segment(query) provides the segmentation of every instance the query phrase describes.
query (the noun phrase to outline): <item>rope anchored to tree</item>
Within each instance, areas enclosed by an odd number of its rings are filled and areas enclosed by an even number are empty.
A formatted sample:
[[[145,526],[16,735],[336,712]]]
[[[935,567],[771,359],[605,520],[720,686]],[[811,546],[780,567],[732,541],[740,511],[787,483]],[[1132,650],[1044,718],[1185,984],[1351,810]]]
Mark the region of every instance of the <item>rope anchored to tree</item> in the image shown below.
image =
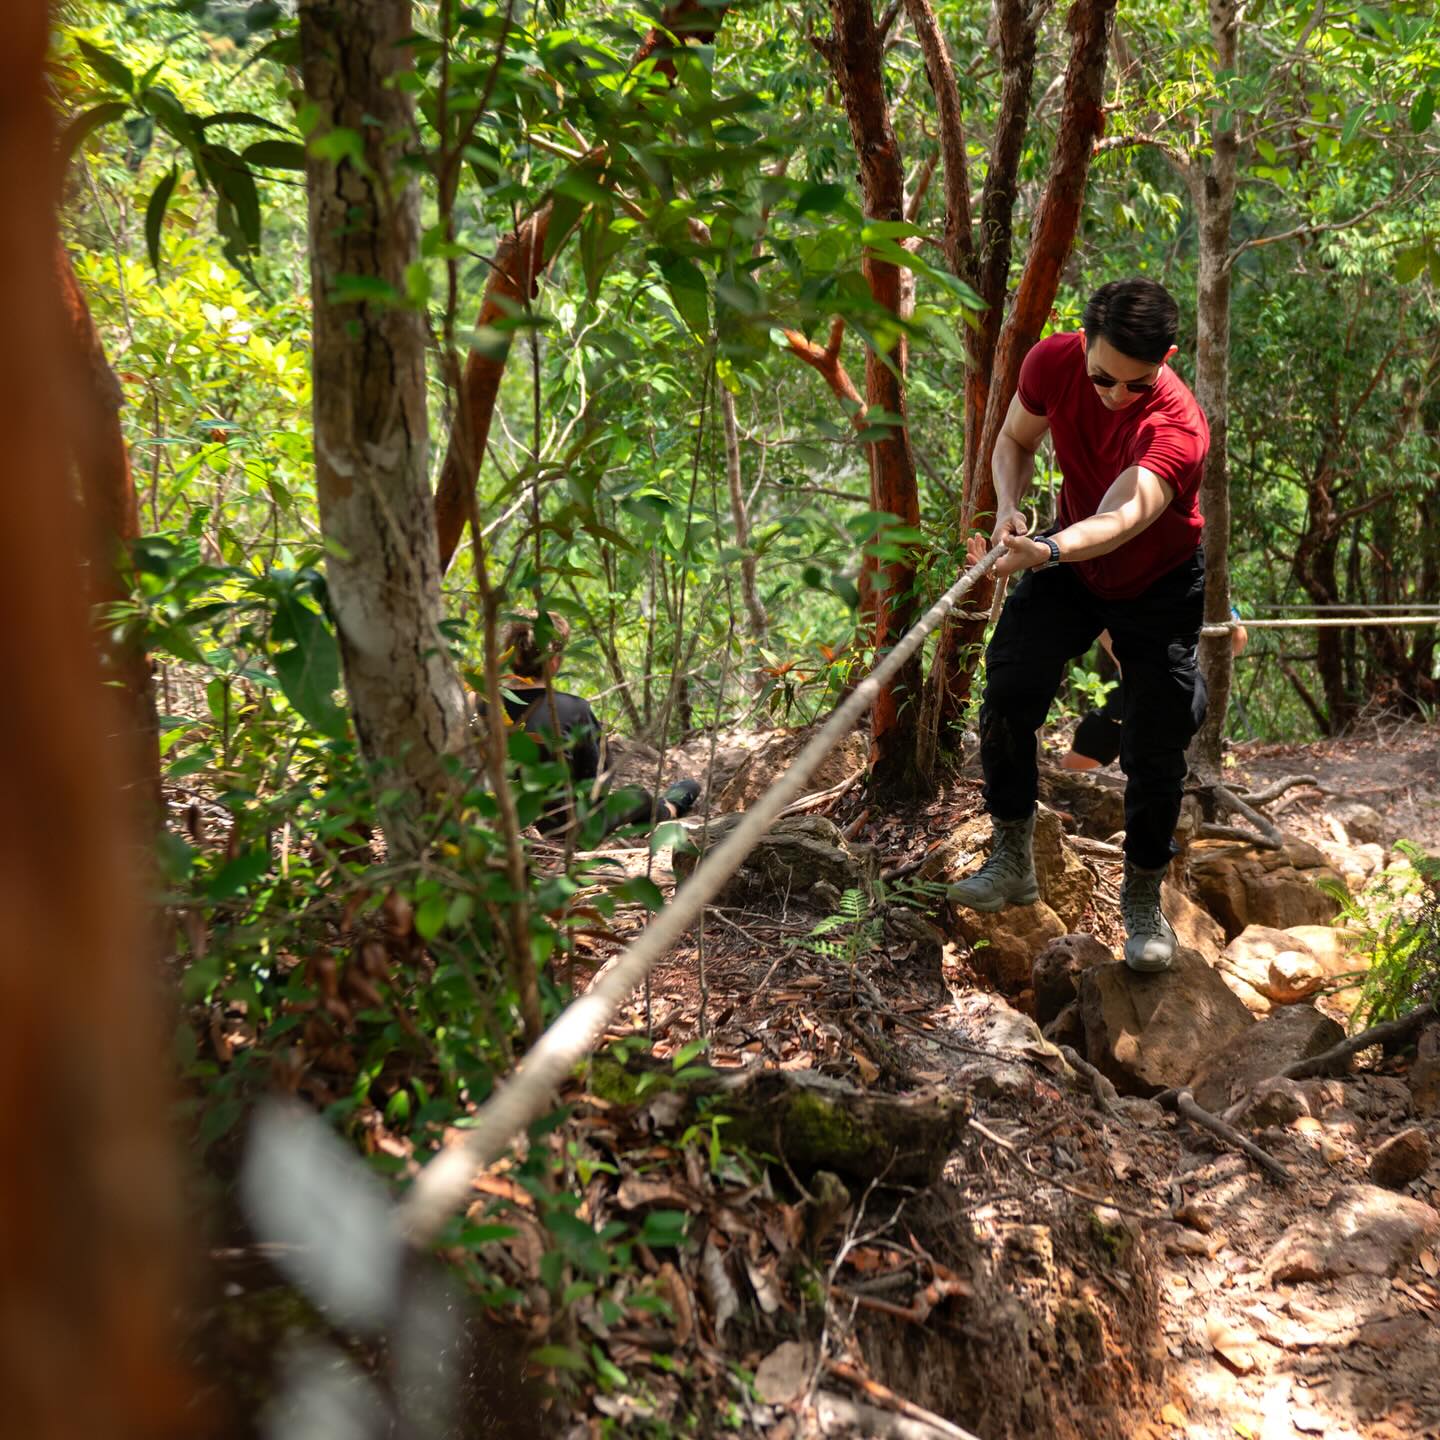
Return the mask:
[[[513,1137],[547,1113],[561,1084],[579,1062],[588,1056],[620,1008],[658,962],[700,916],[782,811],[795,799],[828,752],[852,730],[887,682],[898,673],[966,594],[1007,551],[998,545],[964,573],[854,690],[729,835],[705,857],[668,906],[661,910],[622,954],[609,963],[586,993],[576,998],[535,1043],[518,1068],[479,1109],[464,1139],[437,1154],[423,1169],[402,1203],[399,1222],[408,1240],[419,1247],[431,1242],[467,1195],[475,1175],[499,1158]]]

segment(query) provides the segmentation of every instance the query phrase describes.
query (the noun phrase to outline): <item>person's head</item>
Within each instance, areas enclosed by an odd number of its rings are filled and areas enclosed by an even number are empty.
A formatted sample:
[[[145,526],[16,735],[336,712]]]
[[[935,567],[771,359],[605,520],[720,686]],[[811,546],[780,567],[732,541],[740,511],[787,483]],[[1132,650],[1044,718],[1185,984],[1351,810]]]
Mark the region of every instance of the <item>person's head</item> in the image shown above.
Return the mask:
[[[565,645],[569,637],[570,627],[566,617],[548,610],[543,617],[533,610],[516,612],[516,616],[503,627],[498,638],[502,664],[516,676],[538,680],[551,678],[558,670]]]
[[[1175,353],[1179,319],[1177,303],[1165,288],[1152,280],[1138,278],[1107,283],[1093,293],[1084,309],[1082,335],[1087,373],[1103,403],[1111,410],[1123,409],[1143,399],[1158,381],[1160,369]]]

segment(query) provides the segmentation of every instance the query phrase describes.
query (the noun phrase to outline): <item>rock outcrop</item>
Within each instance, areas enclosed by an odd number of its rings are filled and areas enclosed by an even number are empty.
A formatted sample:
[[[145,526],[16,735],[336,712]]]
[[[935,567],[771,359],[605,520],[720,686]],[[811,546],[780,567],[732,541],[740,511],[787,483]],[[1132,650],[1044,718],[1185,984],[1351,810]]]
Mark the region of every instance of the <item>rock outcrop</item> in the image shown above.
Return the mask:
[[[1052,941],[1066,933],[1067,926],[1043,899],[1031,906],[1013,906],[998,912],[986,914],[963,908],[953,911],[952,931],[970,946],[970,964],[977,974],[1008,996],[1017,997],[1029,988],[1034,958]]]
[[[1194,950],[1178,949],[1172,969],[1156,974],[1137,974],[1118,962],[1090,967],[1080,976],[1079,1001],[1085,1035],[1087,1059],[1128,1094],[1150,1095],[1168,1087],[1185,1085],[1206,1059],[1256,1023],[1242,1004],[1229,990],[1215,970]]]
[[[1031,982],[1034,993],[1034,1015],[1038,1025],[1047,1026],[1078,998],[1079,981],[1084,971],[1096,965],[1114,962],[1115,955],[1109,948],[1089,934],[1069,933],[1052,940],[1035,959],[1031,971]]]
[[[1280,929],[1303,924],[1326,924],[1339,912],[1339,902],[1320,888],[1320,881],[1343,887],[1344,881],[1315,846],[1288,836],[1283,848],[1274,850],[1226,841],[1196,840],[1189,852],[1189,874],[1199,901],[1222,925],[1228,938],[1232,939],[1253,923]]]
[[[830,910],[843,891],[857,888],[871,895],[879,869],[873,848],[847,842],[838,827],[821,816],[797,816],[779,820],[752,848],[744,863],[719,894],[720,903],[731,903],[767,895],[809,900],[819,909]],[[731,814],[710,821],[707,846],[713,850],[740,821],[742,816]],[[702,856],[677,849],[673,859],[675,873],[682,879],[692,873]],[[691,831],[692,840],[699,840],[700,830]]]
[[[1199,1105],[1219,1113],[1295,1061],[1318,1055],[1344,1039],[1344,1031],[1337,1023],[1305,1003],[1277,1008],[1269,1018],[1235,1035],[1212,1051],[1192,1074],[1190,1086]]]
[[[1264,1265],[1266,1283],[1333,1279],[1354,1274],[1389,1276],[1413,1260],[1423,1245],[1440,1237],[1440,1213],[1424,1203],[1372,1185],[1352,1185],[1338,1190],[1323,1213],[1299,1220],[1284,1233],[1268,1255]]]

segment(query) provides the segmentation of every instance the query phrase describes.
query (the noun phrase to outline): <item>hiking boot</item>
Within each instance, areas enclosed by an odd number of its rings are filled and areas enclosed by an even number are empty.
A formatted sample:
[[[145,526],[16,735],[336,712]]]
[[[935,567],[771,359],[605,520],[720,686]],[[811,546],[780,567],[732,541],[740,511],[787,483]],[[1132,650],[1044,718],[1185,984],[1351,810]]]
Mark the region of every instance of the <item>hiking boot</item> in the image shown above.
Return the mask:
[[[996,912],[1008,906],[1034,904],[1040,897],[1033,860],[1032,842],[1035,819],[1033,812],[1028,818],[1015,821],[994,820],[991,854],[978,872],[948,887],[948,899],[954,904],[982,912]]]
[[[694,779],[683,779],[672,784],[661,797],[662,806],[668,807],[668,818],[677,819],[689,813],[700,796],[701,786]],[[667,818],[663,814],[659,818]]]
[[[1125,864],[1121,903],[1122,914],[1127,934],[1124,953],[1125,964],[1136,972],[1157,972],[1167,970],[1172,964],[1177,944],[1176,933],[1161,911],[1161,887],[1168,865],[1152,870],[1136,867],[1127,860]]]

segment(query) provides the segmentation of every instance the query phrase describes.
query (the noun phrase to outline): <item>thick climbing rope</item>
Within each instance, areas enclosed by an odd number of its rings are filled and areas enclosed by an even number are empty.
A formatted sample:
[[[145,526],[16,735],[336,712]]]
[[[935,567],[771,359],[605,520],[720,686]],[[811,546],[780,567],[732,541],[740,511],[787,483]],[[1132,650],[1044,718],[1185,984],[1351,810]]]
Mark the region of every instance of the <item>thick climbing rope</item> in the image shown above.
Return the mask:
[[[965,572],[863,680],[722,842],[705,857],[668,906],[660,911],[625,951],[609,963],[586,992],[574,999],[537,1041],[522,1062],[479,1109],[464,1139],[439,1152],[422,1170],[401,1204],[399,1218],[404,1236],[417,1247],[430,1243],[469,1193],[474,1176],[498,1159],[515,1136],[548,1112],[560,1086],[597,1043],[625,1001],[698,918],[787,805],[795,799],[827,753],[853,729],[881,691],[952,611],[959,600],[991,569],[1005,548],[998,545]]]
[[[1430,626],[1440,624],[1440,614],[1371,617],[1317,617],[1289,619],[1251,620],[1244,619],[1204,625],[1201,630],[1201,635],[1225,635],[1238,627],[1248,630],[1275,630],[1329,628],[1386,628],[1392,626]]]

